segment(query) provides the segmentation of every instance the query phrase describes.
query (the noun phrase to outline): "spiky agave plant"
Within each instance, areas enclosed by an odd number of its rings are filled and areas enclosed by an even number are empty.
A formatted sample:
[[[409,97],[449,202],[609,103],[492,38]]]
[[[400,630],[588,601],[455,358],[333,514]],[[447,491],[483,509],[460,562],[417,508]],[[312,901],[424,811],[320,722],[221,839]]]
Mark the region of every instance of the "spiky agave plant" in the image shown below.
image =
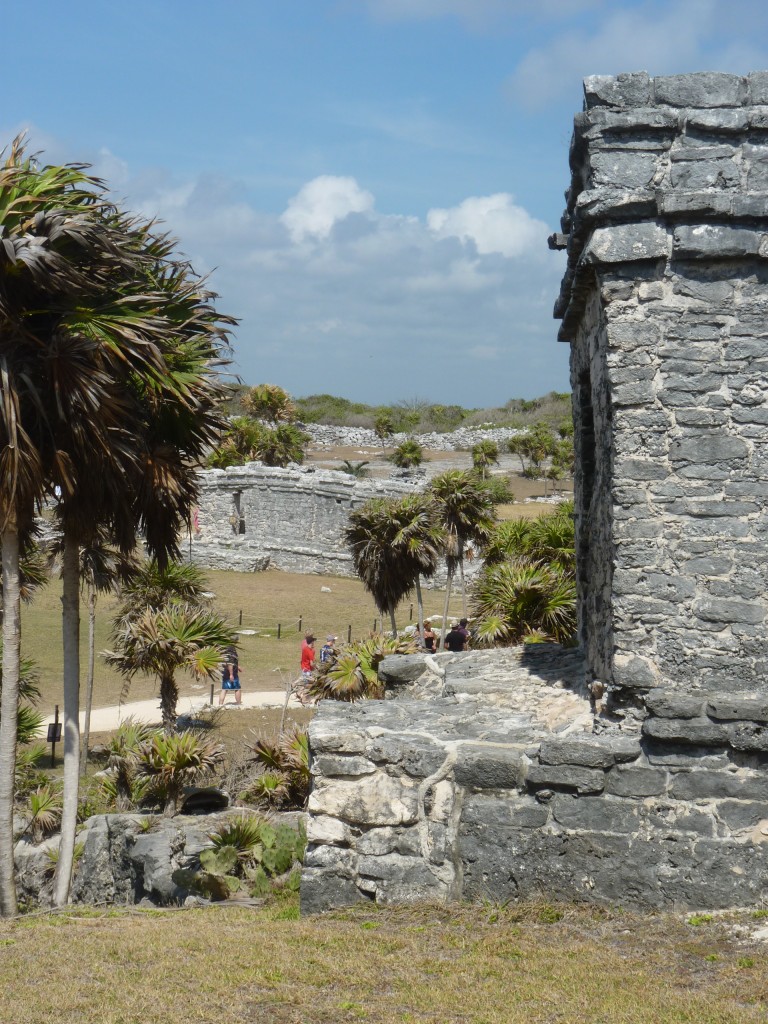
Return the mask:
[[[572,643],[576,627],[576,589],[574,575],[558,566],[523,560],[509,560],[501,564],[484,567],[474,586],[474,616],[476,620],[476,642],[487,645],[550,641],[566,644]]]
[[[306,805],[310,786],[309,749],[308,732],[298,726],[274,740],[259,737],[249,746],[253,759],[262,770],[260,775],[253,781],[247,795],[275,808],[291,807],[301,809]]]

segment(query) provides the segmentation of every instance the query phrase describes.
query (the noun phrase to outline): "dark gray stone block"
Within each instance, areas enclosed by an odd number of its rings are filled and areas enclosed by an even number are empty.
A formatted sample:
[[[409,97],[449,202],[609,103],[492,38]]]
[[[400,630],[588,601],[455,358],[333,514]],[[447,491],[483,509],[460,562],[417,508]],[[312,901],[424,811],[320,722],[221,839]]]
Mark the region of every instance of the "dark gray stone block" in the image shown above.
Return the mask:
[[[658,76],[653,79],[654,95],[657,104],[665,104],[675,107],[714,108],[743,106],[747,96],[746,81],[739,76],[716,72],[699,72],[684,75],[666,76]]]
[[[353,882],[347,878],[304,867],[302,874],[300,893],[300,911],[302,915],[318,913],[354,905],[364,900],[364,896]]]
[[[762,822],[768,821],[768,802],[750,802],[738,800],[724,800],[717,804],[717,817],[727,825],[731,832],[742,832],[747,830],[752,831]]]
[[[378,673],[379,679],[390,687],[407,685],[415,681],[426,671],[425,660],[426,655],[420,654],[410,655],[393,655],[385,657],[379,664]]]
[[[605,782],[605,773],[598,769],[581,768],[563,765],[559,766],[551,765],[535,765],[528,769],[527,780],[529,787],[550,787],[558,789],[573,789],[582,794],[599,793],[603,791]]]
[[[468,795],[462,807],[461,818],[462,823],[468,825],[482,825],[494,827],[535,828],[543,826],[549,818],[549,811],[546,805],[537,802],[529,796],[502,800],[482,793]]]
[[[709,717],[721,721],[736,721],[740,720],[762,722],[768,722],[768,695],[764,696],[736,695],[729,694],[710,697],[706,706],[706,713]]]
[[[672,690],[659,688],[648,694],[644,700],[645,705],[653,715],[663,718],[677,718],[690,719],[699,718],[703,716],[704,695],[690,695]]]
[[[729,744],[730,736],[727,727],[716,724],[705,718],[691,719],[673,719],[649,718],[644,721],[642,729],[644,735],[658,740],[675,741],[682,743],[699,745],[703,744],[720,745],[724,746]]]
[[[553,801],[553,818],[565,828],[595,832],[607,832],[630,833],[637,831],[640,821],[639,815],[640,811],[639,805],[619,800],[611,800],[604,797],[591,797],[587,796],[575,797],[560,793]]]
[[[474,789],[508,789],[515,788],[522,783],[524,776],[523,756],[520,752],[499,746],[495,747],[479,745],[461,744],[458,749],[456,762],[454,768],[454,778],[459,785]]]
[[[552,738],[544,740],[541,744],[539,752],[539,760],[541,764],[556,765],[573,765],[591,768],[610,768],[616,761],[609,742],[598,742],[594,740],[569,738],[563,739]]]
[[[688,772],[680,772],[673,775],[669,794],[676,799],[685,801],[700,800],[718,800],[726,798],[745,800],[768,800],[768,771],[762,774],[741,775],[726,771],[715,771],[704,769],[695,769]]]
[[[641,798],[660,795],[665,792],[669,779],[668,773],[662,770],[640,766],[638,767],[617,767],[607,773],[605,783],[605,793],[623,797]]]
[[[733,599],[700,598],[693,603],[693,612],[696,617],[704,621],[719,623],[747,623],[758,624],[764,621],[766,610],[764,606],[756,602],[750,602]]]
[[[584,97],[587,110],[604,106],[622,108],[639,108],[652,106],[652,86],[650,77],[647,72],[634,72],[615,76],[593,75],[584,79]],[[632,117],[636,114],[632,109]]]

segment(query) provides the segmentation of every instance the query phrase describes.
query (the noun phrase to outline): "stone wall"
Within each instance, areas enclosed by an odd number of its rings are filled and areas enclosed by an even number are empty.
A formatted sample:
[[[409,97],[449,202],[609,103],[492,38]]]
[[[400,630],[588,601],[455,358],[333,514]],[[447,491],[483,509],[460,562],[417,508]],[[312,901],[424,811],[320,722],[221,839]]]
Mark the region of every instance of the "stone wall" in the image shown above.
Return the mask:
[[[721,908],[762,904],[768,894],[768,775],[758,762],[727,749],[741,726],[721,720],[753,710],[730,701],[687,711],[718,716],[694,746],[674,728],[643,736],[610,731],[595,736],[589,699],[578,689],[583,670],[580,653],[543,645],[523,649],[386,659],[382,667],[394,699],[347,706],[324,702],[311,726],[314,783],[309,805],[308,848],[300,890],[304,913],[324,910],[368,899],[382,903],[425,899],[505,900],[536,897],[659,907]]]
[[[768,72],[742,77],[708,74],[651,79],[643,74],[587,79],[585,112],[577,118],[571,152],[572,181],[561,235],[552,242],[568,248],[568,267],[556,313],[562,318],[561,339],[572,342],[572,383],[580,460],[576,487],[581,599],[588,674],[610,686],[618,703],[657,685],[689,691],[751,690],[768,686],[768,547]]]
[[[258,571],[270,567],[301,573],[353,575],[351,557],[343,541],[343,532],[350,511],[373,497],[404,495],[413,492],[415,485],[407,481],[381,480],[358,480],[340,472],[315,470],[311,467],[279,469],[253,463],[224,470],[209,470],[201,473],[200,501],[190,542],[192,559],[205,567],[246,571]]]
[[[323,706],[310,729],[314,777],[301,905],[310,912],[366,898],[387,901],[429,897],[509,899],[528,896],[700,908],[759,905],[768,897],[768,218],[768,72],[742,78],[714,73],[652,79],[644,73],[586,80],[584,113],[576,117],[566,215],[551,244],[568,250],[568,267],[555,314],[563,320],[559,338],[570,342],[577,459],[576,514],[580,653],[537,648],[385,662],[382,668],[396,699],[349,707]]]

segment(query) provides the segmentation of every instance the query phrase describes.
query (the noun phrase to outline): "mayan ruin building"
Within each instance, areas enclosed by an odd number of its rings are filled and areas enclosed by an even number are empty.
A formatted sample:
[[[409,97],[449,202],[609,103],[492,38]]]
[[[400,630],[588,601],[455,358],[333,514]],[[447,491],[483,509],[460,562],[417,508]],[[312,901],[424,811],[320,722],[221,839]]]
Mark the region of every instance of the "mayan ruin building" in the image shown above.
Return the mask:
[[[567,251],[567,268],[556,307],[561,341],[569,343],[577,447],[576,518],[580,648],[566,651],[548,646],[385,660],[383,671],[392,699],[346,707],[322,705],[311,728],[314,779],[302,892],[303,909],[317,910],[362,900],[548,897],[661,906],[722,907],[752,904],[768,896],[768,168],[768,72],[746,76],[706,73],[657,78],[641,73],[586,79],[584,109],[576,118],[570,156],[572,178],[561,229],[549,243]]]

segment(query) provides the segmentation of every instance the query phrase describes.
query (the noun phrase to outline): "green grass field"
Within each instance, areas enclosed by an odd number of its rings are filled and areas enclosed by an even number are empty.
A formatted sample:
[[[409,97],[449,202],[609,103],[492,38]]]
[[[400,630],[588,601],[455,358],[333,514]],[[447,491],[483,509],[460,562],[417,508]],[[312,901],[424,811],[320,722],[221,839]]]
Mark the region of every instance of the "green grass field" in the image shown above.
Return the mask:
[[[0,1019],[8,1022],[82,1024],[340,1024],[363,1021],[369,1024],[758,1024],[768,1017],[768,957],[765,946],[733,926],[765,924],[744,913],[691,924],[696,918],[544,905],[364,908],[297,920],[295,897],[287,897],[255,910],[231,905],[185,910],[78,910],[0,922]]]
[[[312,630],[318,638],[318,650],[328,632],[346,640],[349,626],[353,640],[368,635],[379,615],[359,579],[290,574],[272,570],[263,573],[209,572],[208,577],[217,607],[237,629],[242,611],[242,629],[255,629],[255,635],[239,635],[243,685],[246,690],[281,690],[287,678],[297,676],[301,639],[297,621],[302,618],[302,630]],[[34,659],[40,671],[42,695],[41,710],[48,712],[62,700],[61,661],[61,583],[56,579],[36,595],[33,603],[22,608],[22,648],[25,655]],[[117,704],[123,684],[121,677],[97,657],[95,675],[95,707]],[[114,597],[100,595],[97,606],[96,652],[108,648],[110,623],[117,602]],[[154,696],[157,686],[152,678],[136,677],[131,684],[129,699],[145,699]],[[210,683],[201,683],[180,675],[179,682],[182,696],[207,693]],[[425,610],[429,613],[442,613],[443,591],[425,591]],[[87,611],[83,603],[81,631],[82,680],[85,676],[87,649]],[[398,609],[398,626],[403,627],[410,621],[410,600]],[[451,612],[458,615],[462,603],[459,596],[452,599]],[[278,622],[282,625],[280,641],[276,636]]]

